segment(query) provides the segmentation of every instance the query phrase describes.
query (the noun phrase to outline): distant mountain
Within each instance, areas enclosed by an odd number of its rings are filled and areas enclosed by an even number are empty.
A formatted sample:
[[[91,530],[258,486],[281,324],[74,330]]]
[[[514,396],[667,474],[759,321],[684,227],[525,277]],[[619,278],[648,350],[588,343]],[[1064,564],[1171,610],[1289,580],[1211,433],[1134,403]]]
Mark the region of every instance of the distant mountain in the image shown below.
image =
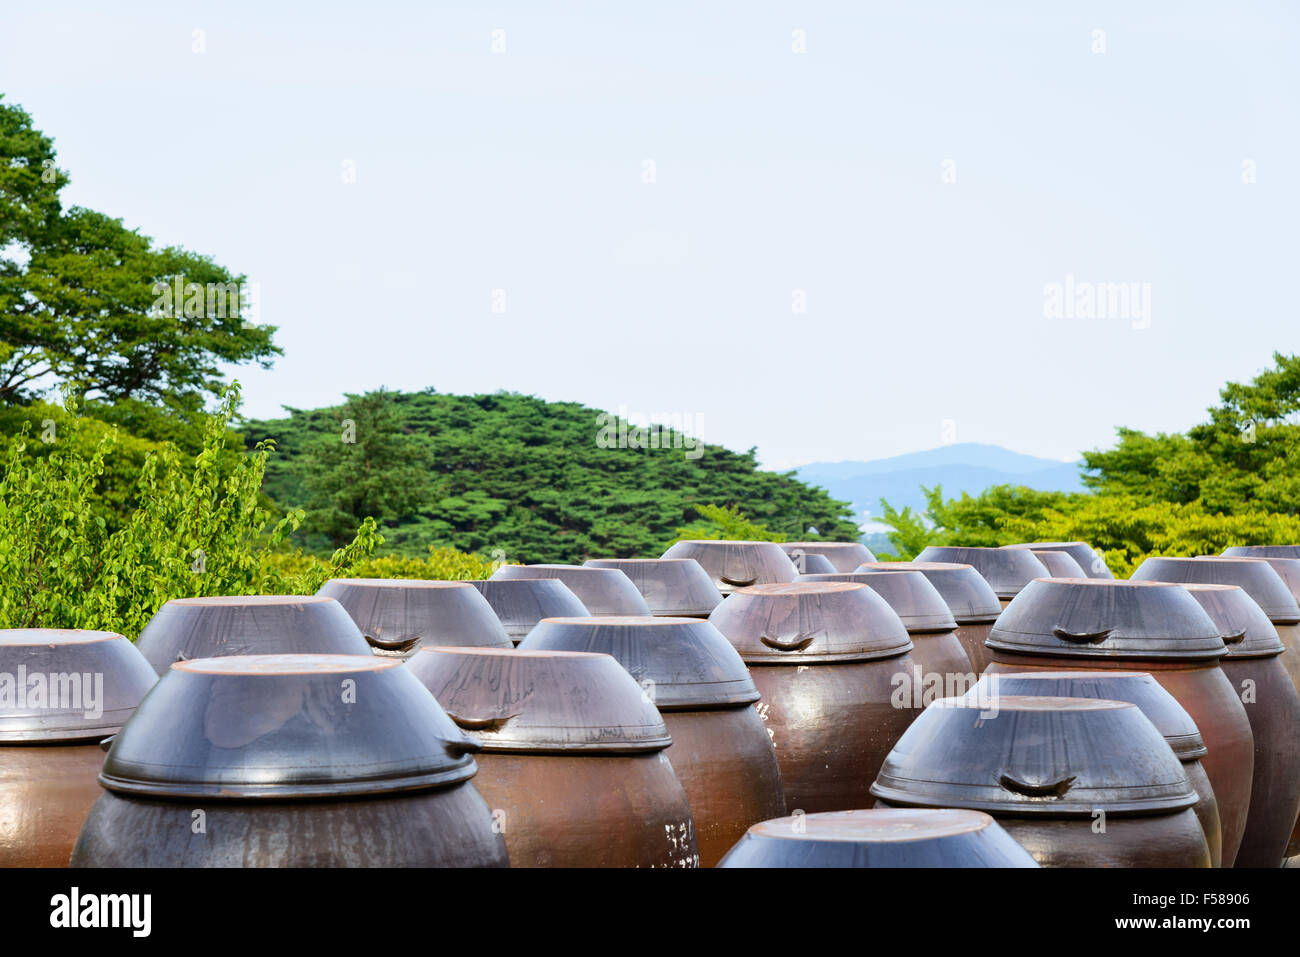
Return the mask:
[[[1068,463],[1017,453],[994,445],[963,443],[871,461],[816,462],[797,468],[797,476],[801,481],[826,488],[834,498],[851,501],[858,522],[869,524],[881,514],[879,499],[884,498],[895,508],[912,507],[914,511],[924,509],[925,502],[919,486],[942,485],[945,497],[959,496],[963,491],[974,495],[992,485],[1005,484],[1021,485],[1045,491],[1084,491],[1079,472],[1081,461]]]

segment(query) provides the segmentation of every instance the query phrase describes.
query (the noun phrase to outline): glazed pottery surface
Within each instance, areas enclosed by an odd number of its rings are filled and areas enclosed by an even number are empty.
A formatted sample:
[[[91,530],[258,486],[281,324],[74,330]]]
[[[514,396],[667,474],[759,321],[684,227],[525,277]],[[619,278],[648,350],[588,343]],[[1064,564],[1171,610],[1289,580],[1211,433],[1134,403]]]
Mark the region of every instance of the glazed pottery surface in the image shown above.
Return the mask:
[[[793,564],[778,544],[770,542],[709,540],[684,540],[676,543],[663,553],[663,558],[688,558],[696,560],[711,577],[716,588],[725,596],[738,588],[759,584],[794,582],[797,573]]]
[[[722,596],[703,567],[693,559],[591,559],[584,563],[590,567],[617,569],[627,575],[644,598],[652,615],[674,617],[680,616],[707,617],[722,600]],[[573,617],[572,613],[541,616],[544,617]]]
[[[492,575],[491,581],[504,581],[534,579],[556,579],[565,583],[584,605],[589,615],[650,615],[651,611],[646,601],[631,580],[620,569],[557,564],[538,564],[534,565],[504,565]]]
[[[409,657],[419,644],[497,647],[511,647],[510,638],[487,600],[473,587],[462,582],[443,581],[369,579],[331,579],[316,594],[334,598],[341,604],[379,654]]]
[[[886,868],[961,867],[1037,867],[1035,860],[986,813],[965,810],[891,809],[887,810],[856,810],[785,817],[754,825],[720,863],[724,867],[882,867]]]
[[[567,651],[430,648],[421,650],[407,666],[444,706],[454,721],[477,740],[481,748],[476,784],[503,832],[513,866],[654,867],[696,867],[701,862],[690,803],[665,751],[673,743],[663,718],[633,677],[610,655]]]
[[[145,657],[123,636],[109,632],[50,629],[0,629],[0,867],[65,867],[85,817],[101,793],[97,778],[104,756],[99,742],[118,732],[158,678]]]

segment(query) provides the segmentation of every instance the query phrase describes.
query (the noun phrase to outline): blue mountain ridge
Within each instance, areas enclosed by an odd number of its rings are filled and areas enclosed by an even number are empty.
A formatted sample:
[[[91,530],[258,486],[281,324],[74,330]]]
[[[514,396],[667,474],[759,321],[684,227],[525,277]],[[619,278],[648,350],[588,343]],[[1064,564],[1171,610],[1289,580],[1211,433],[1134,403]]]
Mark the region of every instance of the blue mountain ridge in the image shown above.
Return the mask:
[[[1006,484],[1021,485],[1044,491],[1083,491],[1080,473],[1081,461],[1067,462],[1021,454],[994,445],[963,443],[871,461],[815,462],[796,468],[799,480],[825,488],[833,497],[851,502],[859,523],[870,523],[878,519],[881,513],[879,501],[882,497],[898,510],[910,505],[914,511],[923,510],[926,504],[920,487],[942,486],[945,497],[956,497],[964,492],[976,494],[992,485]]]

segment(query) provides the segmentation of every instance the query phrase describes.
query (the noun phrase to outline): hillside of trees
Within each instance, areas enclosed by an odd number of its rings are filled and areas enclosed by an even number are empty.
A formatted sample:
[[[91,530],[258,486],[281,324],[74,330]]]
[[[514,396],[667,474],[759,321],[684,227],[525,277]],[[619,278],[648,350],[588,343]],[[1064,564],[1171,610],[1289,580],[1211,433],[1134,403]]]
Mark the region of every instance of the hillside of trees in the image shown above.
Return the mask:
[[[350,540],[362,518],[375,516],[390,554],[423,554],[430,545],[448,546],[513,562],[576,562],[592,556],[658,556],[674,538],[677,529],[699,518],[696,505],[732,506],[781,537],[856,538],[858,532],[847,505],[785,474],[759,470],[753,449],[743,453],[686,439],[679,448],[676,432],[662,439],[660,448],[603,448],[597,443],[600,409],[512,393],[467,396],[379,391],[350,397],[340,407],[291,411],[285,419],[247,422],[242,428],[249,443],[272,438],[278,451],[267,467],[265,490],[279,506],[304,506],[308,516],[295,540],[307,551],[320,553]]]

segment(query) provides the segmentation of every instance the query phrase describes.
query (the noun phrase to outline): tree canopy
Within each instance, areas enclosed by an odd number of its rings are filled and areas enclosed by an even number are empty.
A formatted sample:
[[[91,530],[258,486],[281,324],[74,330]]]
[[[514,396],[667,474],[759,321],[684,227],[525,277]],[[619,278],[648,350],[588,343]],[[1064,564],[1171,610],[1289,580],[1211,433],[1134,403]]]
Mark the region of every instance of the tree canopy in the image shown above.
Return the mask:
[[[1083,479],[1090,493],[1046,492],[998,485],[973,496],[944,500],[941,488],[926,489],[927,507],[924,514],[895,510],[882,500],[885,520],[894,530],[888,535],[898,557],[910,558],[929,544],[993,546],[1031,540],[1085,540],[1103,551],[1113,572],[1126,575],[1146,554],[1184,555],[1213,554],[1230,545],[1300,542],[1300,416],[1300,357],[1274,354],[1274,365],[1246,383],[1228,383],[1220,392],[1221,403],[1209,409],[1209,419],[1181,433],[1151,435],[1120,427],[1115,448],[1085,452]]]
[[[174,405],[190,412],[220,395],[225,383],[221,365],[255,361],[265,366],[281,350],[271,341],[275,328],[252,322],[248,279],[213,262],[211,258],[173,246],[161,247],[109,215],[80,207],[63,208],[59,193],[70,179],[57,165],[53,141],[33,127],[30,115],[0,98],[0,403],[25,402],[68,384],[85,397],[109,403],[131,400]]]
[[[303,504],[310,514],[334,509],[343,515],[375,514],[390,548],[404,554],[423,554],[431,543],[494,556],[513,562],[570,562],[592,557],[654,556],[660,554],[681,528],[704,516],[698,506],[735,507],[776,536],[799,540],[814,526],[823,538],[856,539],[859,533],[847,505],[787,474],[759,470],[753,449],[743,454],[707,444],[688,450],[672,436],[658,448],[604,448],[597,442],[599,410],[512,393],[457,396],[427,390],[417,393],[384,392],[351,397],[343,407],[290,411],[286,419],[246,423],[244,430],[250,442],[272,437],[280,453],[268,463],[266,490],[279,504]],[[326,529],[298,536],[304,548],[317,551],[334,544]],[[355,420],[355,442],[340,442],[342,421]],[[365,476],[392,473],[392,489]]]

